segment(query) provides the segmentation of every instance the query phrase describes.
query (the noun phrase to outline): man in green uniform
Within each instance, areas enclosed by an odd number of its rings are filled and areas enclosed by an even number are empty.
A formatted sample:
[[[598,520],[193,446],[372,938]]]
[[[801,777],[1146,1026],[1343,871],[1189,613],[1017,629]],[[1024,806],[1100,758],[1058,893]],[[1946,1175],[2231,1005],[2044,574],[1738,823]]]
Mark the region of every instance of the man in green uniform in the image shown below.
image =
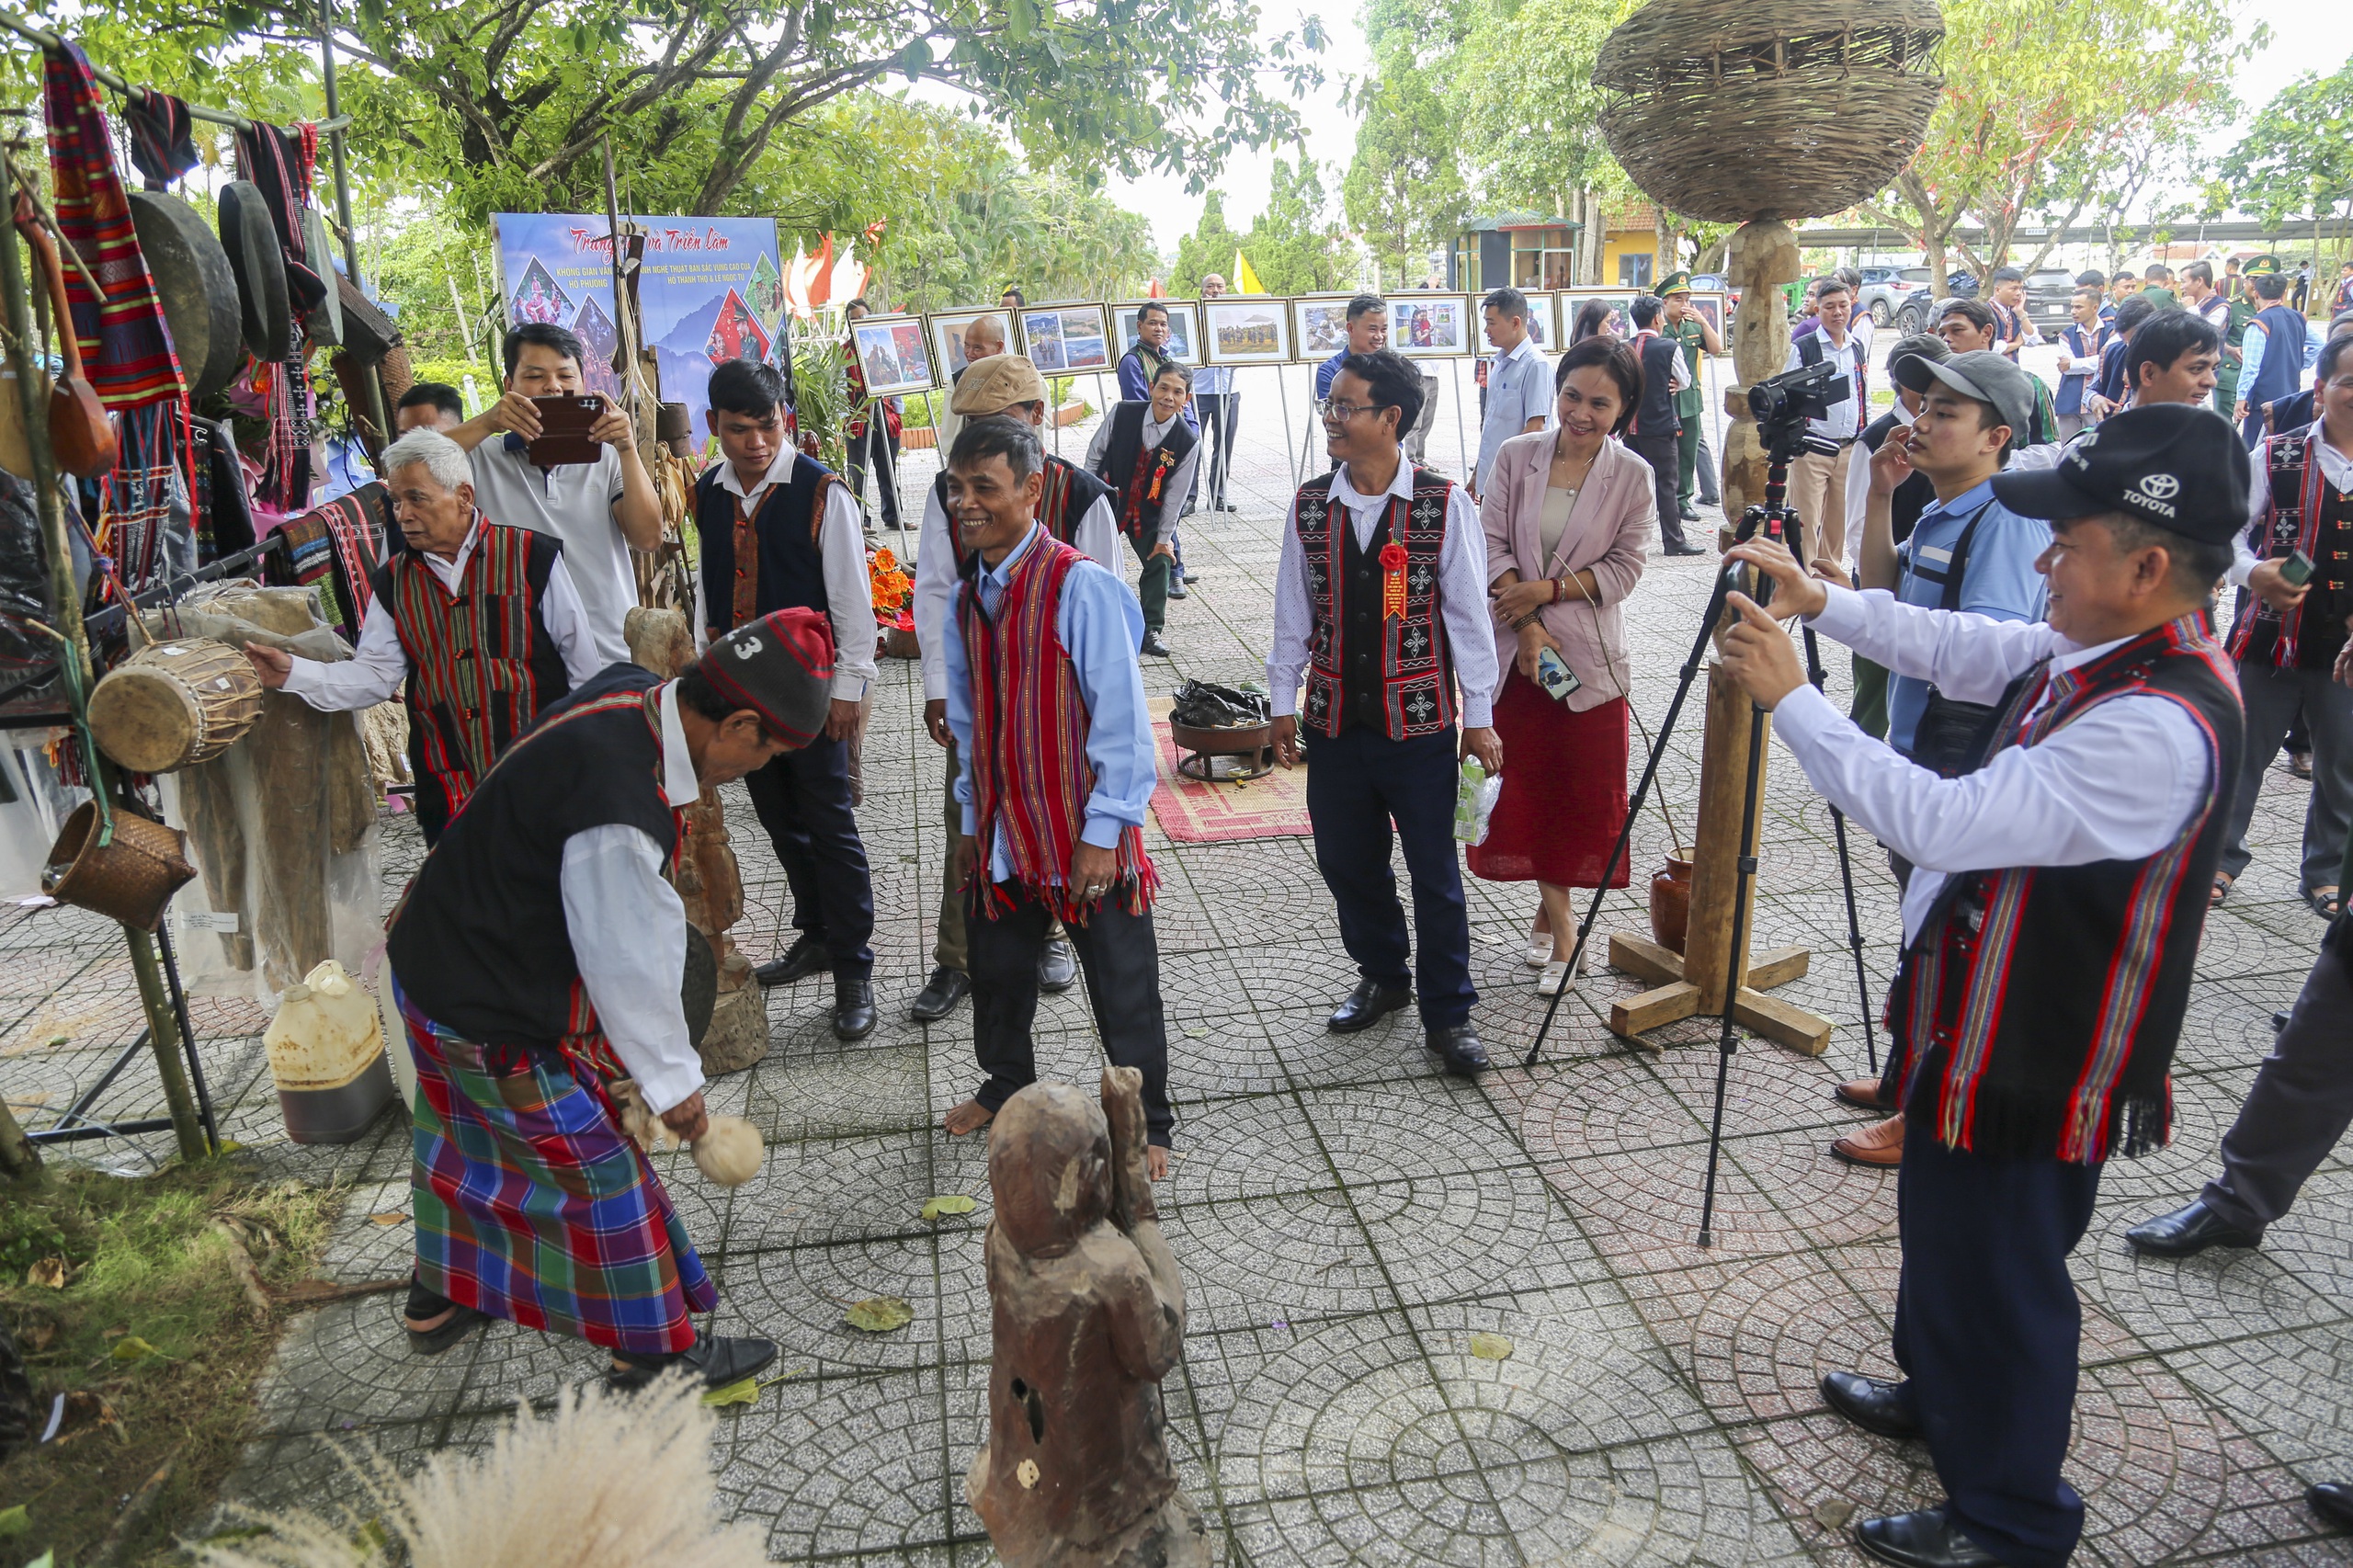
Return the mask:
[[[1686,358],[1691,385],[1676,394],[1676,411],[1683,427],[1678,442],[1677,503],[1682,522],[1699,520],[1694,503],[1696,483],[1700,496],[1714,505],[1714,483],[1699,484],[1703,441],[1704,392],[1700,364],[1703,356],[1721,356],[1725,350],[1719,333],[1692,304],[1691,273],[1680,269],[1663,279],[1658,291],[1665,303],[1659,334],[1674,342]]]

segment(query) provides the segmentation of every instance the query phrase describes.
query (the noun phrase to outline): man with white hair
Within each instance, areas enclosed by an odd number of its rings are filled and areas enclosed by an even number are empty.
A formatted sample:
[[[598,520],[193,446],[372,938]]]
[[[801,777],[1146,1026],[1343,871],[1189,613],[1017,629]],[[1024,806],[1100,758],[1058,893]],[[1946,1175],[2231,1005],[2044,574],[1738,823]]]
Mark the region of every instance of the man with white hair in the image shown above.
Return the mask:
[[[415,429],[385,448],[381,464],[405,546],[378,569],[354,658],[327,664],[253,644],[245,650],[266,687],[286,690],[324,712],[364,709],[402,693],[408,715],[416,813],[428,848],[502,752],[549,707],[603,669],[587,614],[553,536],[493,523],[479,510],[469,454],[445,434]]]
[[[932,392],[936,449],[940,454],[944,474],[945,455],[949,449],[966,417],[953,411],[953,396],[966,373],[981,360],[1003,355],[1006,352],[1006,317],[992,313],[976,318],[966,325],[960,343],[966,364],[952,373],[947,394]]]

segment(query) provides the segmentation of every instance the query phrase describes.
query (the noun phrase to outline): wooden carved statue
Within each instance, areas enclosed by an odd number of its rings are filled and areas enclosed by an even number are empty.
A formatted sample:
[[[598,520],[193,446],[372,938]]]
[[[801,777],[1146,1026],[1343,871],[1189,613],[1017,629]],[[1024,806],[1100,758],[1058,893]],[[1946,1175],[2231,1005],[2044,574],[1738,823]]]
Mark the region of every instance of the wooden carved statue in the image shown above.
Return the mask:
[[[965,1492],[1007,1568],[1207,1568],[1209,1549],[1201,1514],[1178,1489],[1166,1448],[1160,1381],[1181,1358],[1185,1303],[1176,1262],[1161,1234],[1147,1171],[1140,1074],[1133,1068],[1106,1068],[1097,1105],[1072,1085],[1035,1083],[1009,1098],[990,1129],[989,1159],[995,1213],[985,1244],[994,1333],[988,1443],[968,1470]]]

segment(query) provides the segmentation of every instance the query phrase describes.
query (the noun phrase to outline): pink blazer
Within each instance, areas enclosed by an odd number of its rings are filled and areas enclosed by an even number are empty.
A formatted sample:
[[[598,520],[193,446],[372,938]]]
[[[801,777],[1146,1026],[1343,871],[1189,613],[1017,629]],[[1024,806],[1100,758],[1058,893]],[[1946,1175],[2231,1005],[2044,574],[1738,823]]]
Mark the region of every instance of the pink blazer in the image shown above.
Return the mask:
[[[1646,461],[1614,438],[1605,439],[1552,558],[1539,559],[1541,513],[1557,432],[1550,429],[1514,437],[1503,443],[1490,473],[1481,508],[1490,584],[1509,569],[1525,580],[1590,567],[1598,584],[1598,612],[1572,588],[1569,597],[1540,611],[1543,625],[1561,644],[1562,657],[1582,684],[1565,706],[1580,712],[1625,695],[1626,654],[1620,605],[1639,582],[1657,520],[1653,475]],[[1498,690],[1513,668],[1518,650],[1517,634],[1491,609],[1498,653]]]

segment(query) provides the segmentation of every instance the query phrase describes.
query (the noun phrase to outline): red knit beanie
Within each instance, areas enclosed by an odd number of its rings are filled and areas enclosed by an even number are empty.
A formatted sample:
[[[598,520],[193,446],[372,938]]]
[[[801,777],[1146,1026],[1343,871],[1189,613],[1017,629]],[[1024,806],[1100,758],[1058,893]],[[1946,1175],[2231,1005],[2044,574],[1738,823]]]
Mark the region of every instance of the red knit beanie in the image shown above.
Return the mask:
[[[830,713],[830,685],[835,665],[835,642],[830,621],[823,612],[804,608],[787,608],[734,630],[710,644],[696,666],[715,691],[730,703],[757,712],[768,729],[800,746],[820,734]]]

